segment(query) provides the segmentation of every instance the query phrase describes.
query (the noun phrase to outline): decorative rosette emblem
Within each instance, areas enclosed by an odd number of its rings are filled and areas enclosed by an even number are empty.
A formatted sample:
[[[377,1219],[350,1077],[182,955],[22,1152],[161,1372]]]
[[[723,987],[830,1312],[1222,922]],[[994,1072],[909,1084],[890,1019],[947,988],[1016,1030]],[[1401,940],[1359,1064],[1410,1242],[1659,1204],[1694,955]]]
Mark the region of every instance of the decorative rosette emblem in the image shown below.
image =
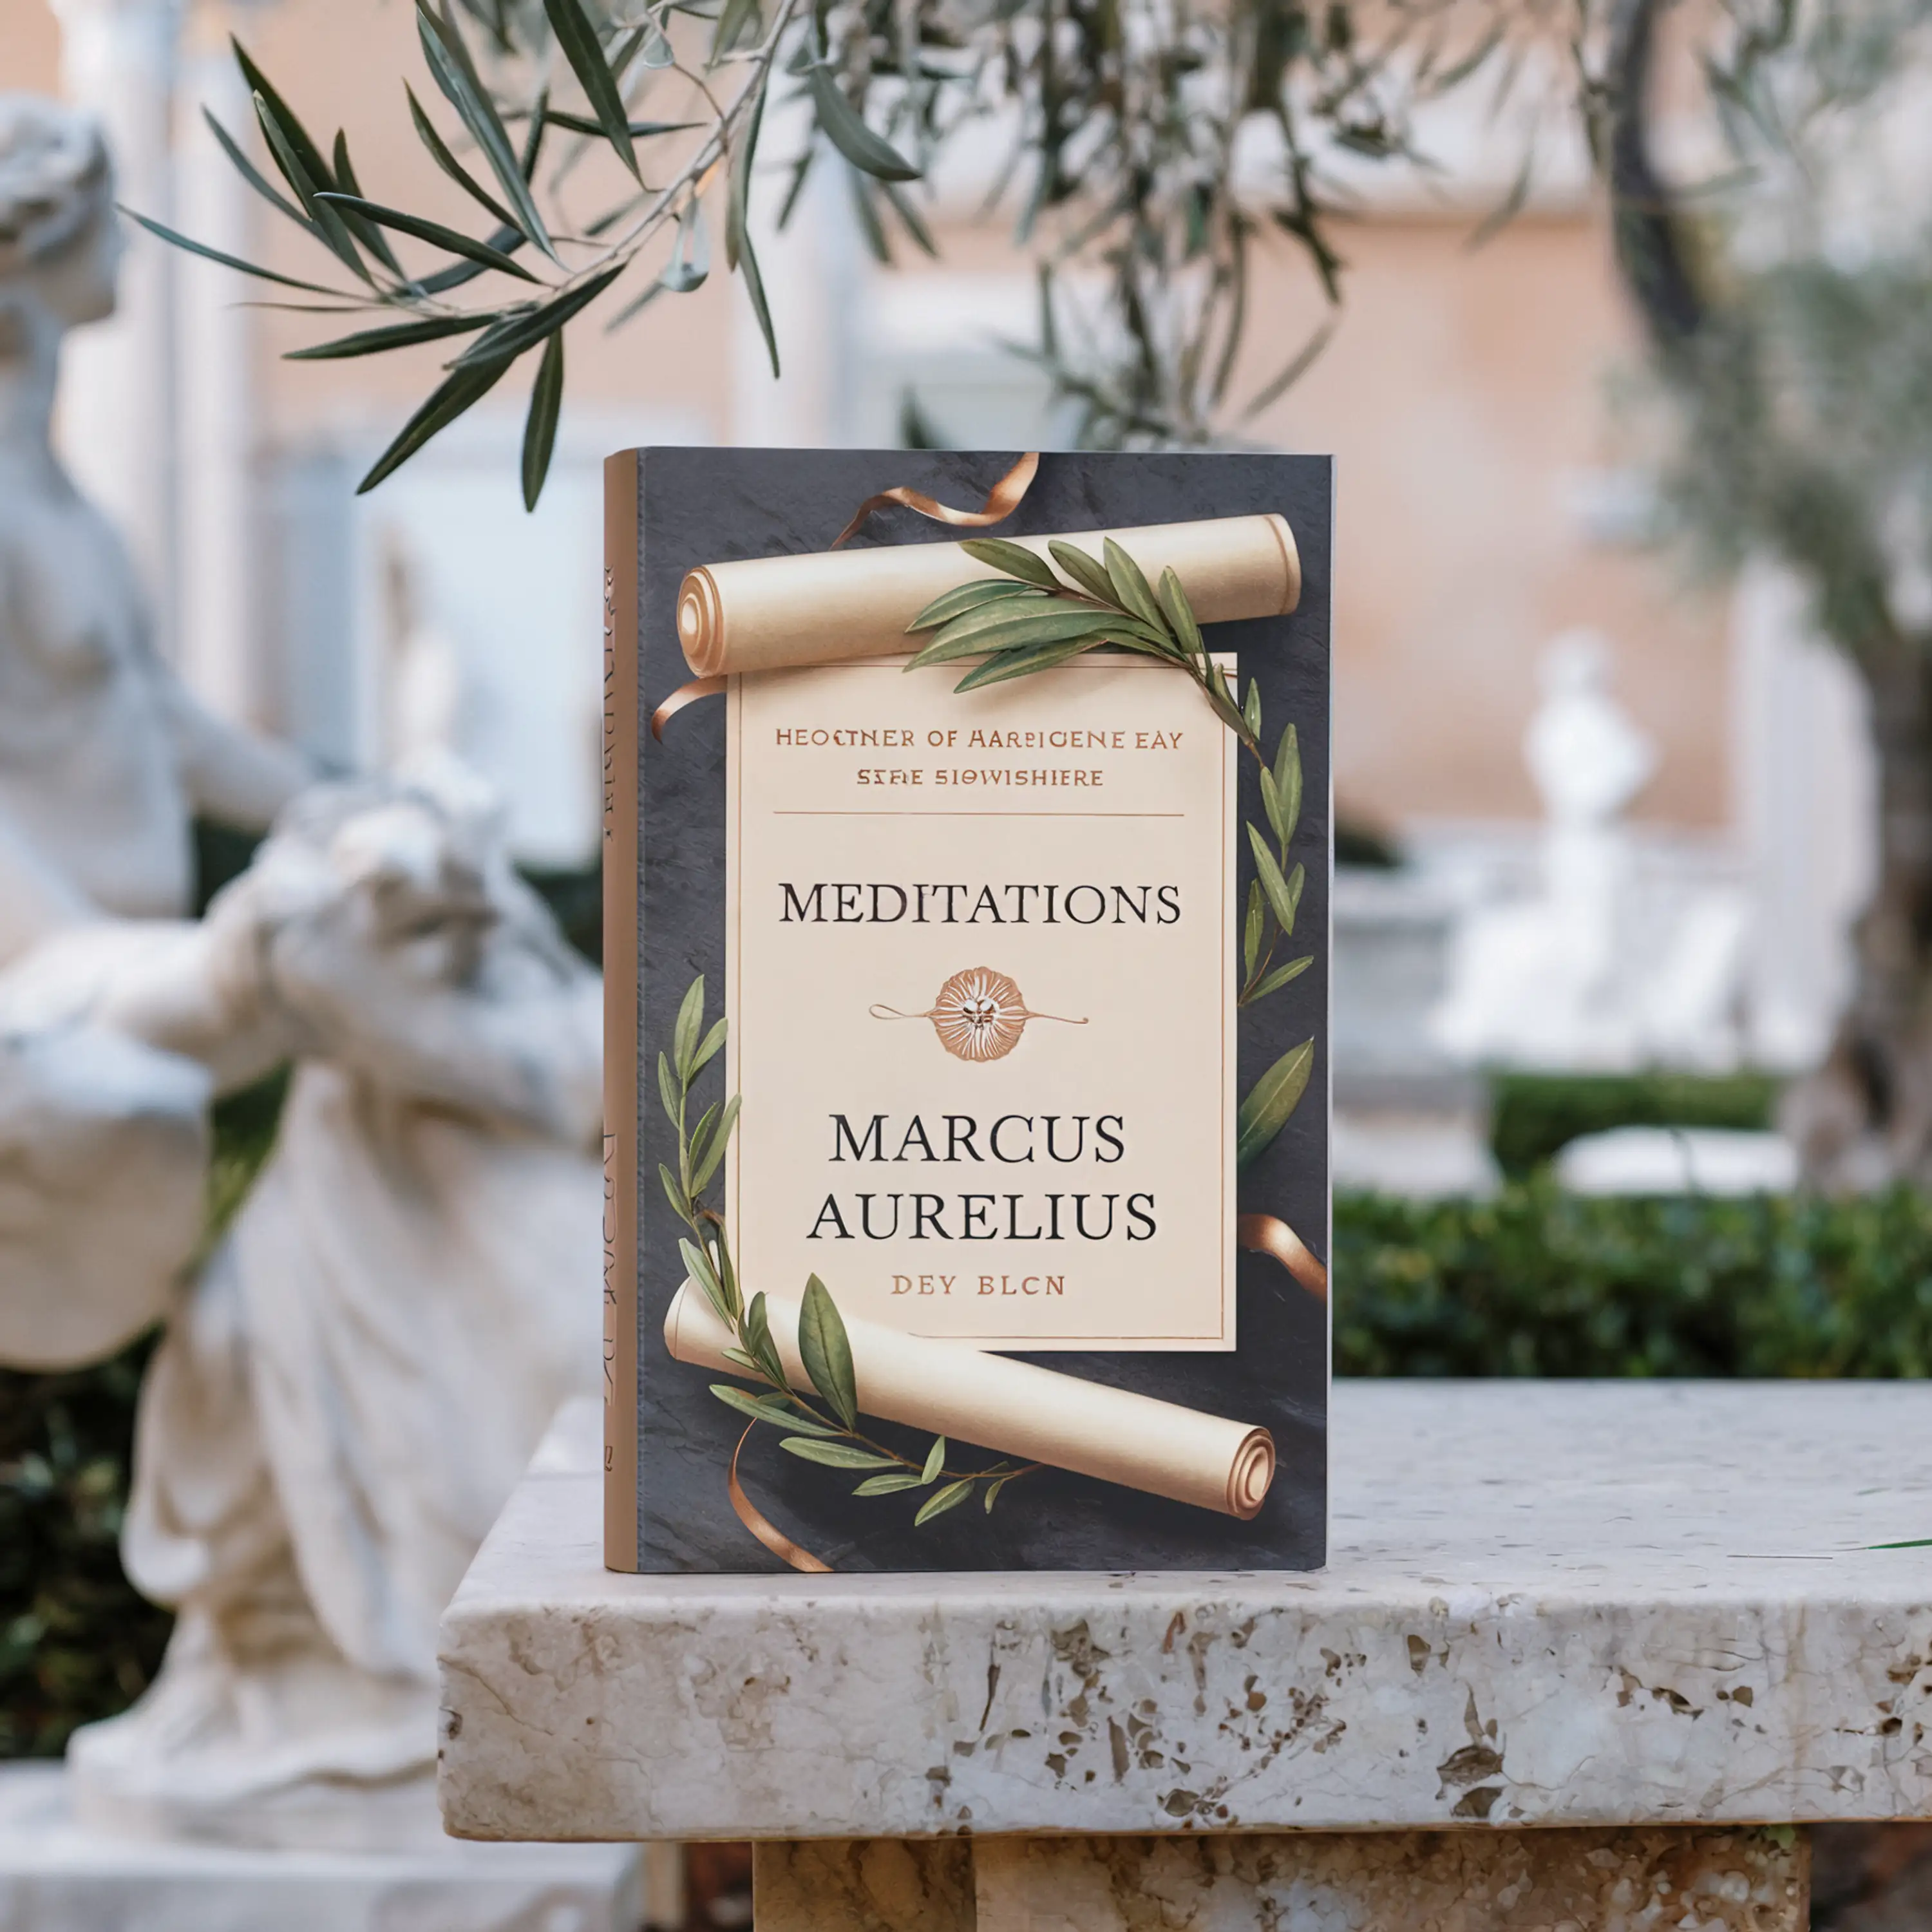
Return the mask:
[[[942,986],[931,1009],[910,1014],[880,1004],[869,1008],[872,1017],[890,1019],[923,1018],[930,1021],[943,1047],[954,1057],[971,1062],[987,1062],[1004,1058],[1018,1043],[1028,1020],[1047,1020],[1064,1024],[1085,1024],[1087,1021],[1030,1011],[1014,979],[988,967],[976,967],[956,973]]]

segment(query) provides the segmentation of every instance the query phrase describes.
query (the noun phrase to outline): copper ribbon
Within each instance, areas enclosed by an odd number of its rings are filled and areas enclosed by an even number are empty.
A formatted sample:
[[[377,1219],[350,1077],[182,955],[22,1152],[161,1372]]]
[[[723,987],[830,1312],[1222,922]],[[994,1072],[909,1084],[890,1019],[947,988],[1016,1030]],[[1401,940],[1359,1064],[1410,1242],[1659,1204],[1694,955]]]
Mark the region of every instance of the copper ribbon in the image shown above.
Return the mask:
[[[740,1482],[737,1468],[743,1448],[758,1425],[754,1423],[747,1426],[733,1453],[729,1470],[728,1490],[732,1507],[742,1522],[760,1543],[796,1570],[808,1574],[832,1574],[830,1567],[782,1532],[751,1502]]]
[[[930,519],[956,526],[981,528],[1004,520],[1018,507],[1036,476],[1040,452],[1027,451],[988,493],[978,512],[961,511],[942,504],[932,496],[901,485],[866,498],[831,546],[835,550],[843,546],[874,513],[890,504],[907,507]]]
[[[655,710],[649,722],[652,740],[662,742],[664,726],[673,716],[690,704],[710,695],[724,694],[729,682],[724,675],[687,681]]]
[[[931,520],[958,527],[982,528],[1005,520],[1018,508],[1036,476],[1040,452],[1025,452],[992,488],[979,512],[957,509],[907,486],[896,486],[866,498],[830,548],[835,550],[843,546],[876,512],[891,504],[906,507]],[[654,740],[662,742],[664,725],[678,712],[695,700],[724,692],[728,680],[718,676],[692,680],[676,689],[652,713],[649,726]]]
[[[1276,1260],[1310,1294],[1325,1301],[1328,1292],[1328,1278],[1325,1268],[1286,1222],[1271,1215],[1252,1214],[1239,1216],[1237,1222],[1237,1239],[1240,1246],[1252,1252],[1268,1254]]]

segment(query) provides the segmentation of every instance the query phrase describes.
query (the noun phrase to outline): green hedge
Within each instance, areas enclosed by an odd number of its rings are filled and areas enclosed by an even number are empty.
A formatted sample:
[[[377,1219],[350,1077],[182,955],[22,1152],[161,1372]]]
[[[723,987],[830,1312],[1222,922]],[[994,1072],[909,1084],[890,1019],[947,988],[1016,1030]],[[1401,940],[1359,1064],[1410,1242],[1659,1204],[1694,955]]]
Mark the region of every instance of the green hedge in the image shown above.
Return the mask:
[[[1521,1178],[1552,1159],[1562,1147],[1578,1136],[1628,1126],[1664,1126],[1760,1130],[1770,1127],[1780,1084],[1774,1076],[1753,1071],[1718,1076],[1659,1072],[1619,1075],[1570,1075],[1499,1072],[1491,1077],[1492,1148],[1504,1175]]]
[[[1904,1190],[1868,1199],[1594,1198],[1568,1196],[1543,1178],[1508,1184],[1493,1201],[1422,1202],[1360,1196],[1336,1201],[1333,1267],[1335,1360],[1340,1374],[1436,1376],[1918,1377],[1932,1373],[1932,1200]]]
[[[116,1713],[138,1694],[157,1666],[171,1621],[136,1595],[121,1572],[117,1546],[129,1471],[135,1391],[150,1344],[144,1341],[106,1365],[71,1375],[31,1376],[0,1370],[0,1757],[58,1755],[76,1724]]]

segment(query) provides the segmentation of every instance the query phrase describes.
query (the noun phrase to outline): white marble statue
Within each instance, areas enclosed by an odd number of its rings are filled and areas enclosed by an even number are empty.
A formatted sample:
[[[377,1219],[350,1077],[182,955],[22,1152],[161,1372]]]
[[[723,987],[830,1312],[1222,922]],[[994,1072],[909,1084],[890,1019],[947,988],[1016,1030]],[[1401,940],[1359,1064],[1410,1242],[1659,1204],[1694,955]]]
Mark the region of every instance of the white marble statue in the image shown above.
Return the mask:
[[[194,812],[257,830],[313,775],[298,754],[226,724],[202,707],[154,652],[140,591],[119,538],[74,485],[51,447],[50,431],[61,342],[67,331],[111,314],[123,240],[113,206],[111,167],[98,128],[89,117],[28,94],[0,94],[0,962],[40,935],[105,914],[130,917],[177,917],[187,910],[193,886],[190,820]]]
[[[52,935],[0,976],[0,1039],[145,1056],[221,1090],[290,1060],[296,1067],[273,1152],[232,1226],[195,1279],[164,1296],[168,1329],[142,1389],[124,1559],[132,1580],[179,1617],[159,1678],[129,1713],[76,1733],[68,1756],[76,1800],[98,1823],[254,1842],[369,1842],[391,1798],[400,1834],[434,1828],[423,1781],[435,1750],[436,1621],[560,1399],[596,1382],[601,1216],[601,988],[506,861],[496,819],[478,788],[454,796],[446,776],[433,788],[390,782],[316,788],[285,810],[250,871],[221,894],[202,922],[107,922]],[[27,1295],[16,1292],[0,1192],[0,1273],[8,1276],[0,1352],[40,1363],[86,1354],[130,1319],[129,1298],[100,1249]],[[92,1295],[113,1303],[112,1320],[76,1322],[69,1303]],[[0,1175],[10,1116],[0,1102]]]
[[[1524,736],[1524,760],[1543,802],[1540,891],[1528,899],[1478,909],[1465,920],[1453,946],[1449,989],[1435,1021],[1438,1038],[1460,1058],[1556,1065],[1613,1066],[1629,1064],[1641,1053],[1634,986],[1646,967],[1622,941],[1630,907],[1630,848],[1623,816],[1655,770],[1655,748],[1610,692],[1608,642],[1594,632],[1573,630],[1551,641],[1540,666],[1543,699]]]

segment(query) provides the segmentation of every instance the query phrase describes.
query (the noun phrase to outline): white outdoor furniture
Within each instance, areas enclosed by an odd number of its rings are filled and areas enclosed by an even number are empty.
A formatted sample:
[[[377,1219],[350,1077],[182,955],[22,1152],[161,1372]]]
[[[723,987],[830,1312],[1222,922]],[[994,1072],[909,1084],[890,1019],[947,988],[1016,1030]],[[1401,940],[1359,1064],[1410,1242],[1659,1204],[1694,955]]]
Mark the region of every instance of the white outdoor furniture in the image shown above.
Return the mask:
[[[964,1932],[1037,1932],[1425,1925],[1798,1928],[1806,1918],[1804,1821],[1932,1816],[1932,1550],[1870,1546],[1932,1534],[1932,1384],[1339,1383],[1335,1389],[1331,1562],[1316,1575],[622,1576],[601,1568],[596,1411],[567,1409],[474,1564],[443,1624],[445,1820],[459,1834],[496,1839],[758,1840],[759,1931]]]

